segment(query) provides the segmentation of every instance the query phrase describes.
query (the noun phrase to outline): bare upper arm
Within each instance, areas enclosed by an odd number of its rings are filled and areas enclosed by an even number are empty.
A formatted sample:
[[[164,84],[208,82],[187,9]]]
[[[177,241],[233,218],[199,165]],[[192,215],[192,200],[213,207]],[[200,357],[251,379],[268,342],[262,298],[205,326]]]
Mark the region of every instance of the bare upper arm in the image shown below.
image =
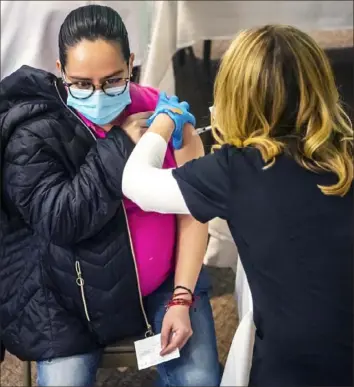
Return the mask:
[[[180,166],[191,160],[201,157],[205,155],[203,144],[199,135],[197,135],[195,130],[193,126],[189,124],[187,124],[184,129],[183,146],[181,149],[174,151],[175,159],[178,166]]]

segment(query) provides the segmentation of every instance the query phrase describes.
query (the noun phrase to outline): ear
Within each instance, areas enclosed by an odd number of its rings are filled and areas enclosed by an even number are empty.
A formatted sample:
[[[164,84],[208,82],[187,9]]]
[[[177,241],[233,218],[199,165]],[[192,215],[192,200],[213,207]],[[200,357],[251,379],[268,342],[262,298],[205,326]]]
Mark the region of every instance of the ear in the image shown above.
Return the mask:
[[[132,52],[129,58],[129,68],[131,72],[131,74],[132,76],[134,64],[135,54],[133,53]]]
[[[60,62],[59,59],[56,61],[56,67],[61,77],[62,71],[62,67]]]

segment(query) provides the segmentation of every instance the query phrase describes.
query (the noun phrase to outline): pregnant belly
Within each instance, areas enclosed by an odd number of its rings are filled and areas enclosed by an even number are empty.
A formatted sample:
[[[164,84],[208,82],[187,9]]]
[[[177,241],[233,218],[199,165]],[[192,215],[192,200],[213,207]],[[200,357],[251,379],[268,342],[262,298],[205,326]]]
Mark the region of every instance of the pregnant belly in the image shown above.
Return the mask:
[[[149,295],[161,285],[174,270],[174,256],[176,228],[175,215],[161,214],[144,212],[138,208],[129,207],[127,210],[128,219],[137,266],[141,291],[143,296]]]

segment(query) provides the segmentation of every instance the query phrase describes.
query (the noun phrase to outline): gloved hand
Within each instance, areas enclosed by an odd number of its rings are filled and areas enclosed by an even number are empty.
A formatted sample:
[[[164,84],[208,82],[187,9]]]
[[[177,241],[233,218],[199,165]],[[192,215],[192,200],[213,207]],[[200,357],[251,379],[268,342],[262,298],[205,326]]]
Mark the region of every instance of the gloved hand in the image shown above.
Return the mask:
[[[183,128],[186,123],[190,123],[191,125],[195,126],[196,122],[195,118],[189,111],[189,104],[186,102],[179,102],[178,97],[176,96],[167,97],[166,92],[161,92],[159,98],[154,114],[147,120],[148,128],[152,123],[157,115],[162,113],[166,114],[171,118],[174,123],[175,127],[172,136],[172,144],[174,149],[181,149],[183,142]]]

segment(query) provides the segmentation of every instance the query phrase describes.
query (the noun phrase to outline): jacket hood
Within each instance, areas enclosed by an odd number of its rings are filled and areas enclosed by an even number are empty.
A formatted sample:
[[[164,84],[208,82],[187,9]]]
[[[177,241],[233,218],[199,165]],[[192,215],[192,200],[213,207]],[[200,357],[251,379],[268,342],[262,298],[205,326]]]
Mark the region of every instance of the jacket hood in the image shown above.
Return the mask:
[[[60,104],[60,100],[59,93],[64,100],[66,100],[66,92],[60,80],[54,75],[48,72],[27,66],[22,67],[4,79],[0,83],[0,119],[1,153],[3,152],[15,128],[23,123],[36,117],[44,113],[48,110],[50,105],[56,104]]]
[[[18,126],[43,114],[50,110],[56,109],[60,109],[62,104],[60,97],[66,102],[66,91],[61,81],[54,75],[45,71],[26,66],[22,66],[20,69],[3,79],[0,83],[0,181],[2,185],[2,172],[4,152],[10,138]],[[1,218],[5,214],[1,210]]]

